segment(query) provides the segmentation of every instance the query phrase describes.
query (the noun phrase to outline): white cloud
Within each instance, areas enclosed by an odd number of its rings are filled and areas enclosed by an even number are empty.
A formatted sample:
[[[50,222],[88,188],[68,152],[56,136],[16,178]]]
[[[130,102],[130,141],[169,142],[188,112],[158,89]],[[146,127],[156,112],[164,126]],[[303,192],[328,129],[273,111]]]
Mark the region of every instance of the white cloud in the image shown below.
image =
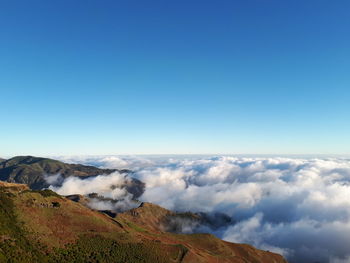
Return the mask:
[[[96,193],[105,199],[93,198],[89,198],[89,206],[94,209],[100,210],[104,210],[123,211],[130,209],[139,205],[133,201],[133,195],[126,190],[125,186],[131,179],[117,172],[111,174],[85,178],[71,177],[66,178],[60,186],[51,185],[49,188],[62,195],[72,195],[76,194],[87,195],[92,193]],[[48,177],[51,179],[53,177]]]
[[[137,156],[139,157],[133,156],[112,156],[109,155],[105,156],[57,156],[53,158],[68,163],[76,163],[80,164],[91,165],[102,168],[119,169],[134,169],[132,170],[138,169],[142,167],[150,166],[154,165],[154,161],[143,157]]]
[[[61,175],[61,174],[57,173],[59,174],[48,175],[44,175],[44,178],[46,182],[50,185],[55,185],[60,184],[62,183],[64,179]]]
[[[57,187],[52,186],[51,189],[62,195],[70,195],[78,193],[84,195],[91,193],[97,193],[104,196],[109,198],[118,199],[126,195],[126,190],[118,187],[124,185],[125,180],[125,176],[116,172],[109,175],[101,175],[94,177],[85,178],[73,177],[69,177],[64,180],[61,186]]]

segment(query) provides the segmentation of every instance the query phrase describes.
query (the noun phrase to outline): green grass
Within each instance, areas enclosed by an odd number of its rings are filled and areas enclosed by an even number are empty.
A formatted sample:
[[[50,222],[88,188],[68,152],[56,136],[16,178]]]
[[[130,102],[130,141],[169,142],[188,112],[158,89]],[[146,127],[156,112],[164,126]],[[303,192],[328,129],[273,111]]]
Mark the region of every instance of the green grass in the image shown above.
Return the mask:
[[[94,237],[83,237],[75,244],[69,245],[63,249],[56,249],[50,256],[50,262],[73,262],[82,263],[89,262],[93,263],[97,262],[101,263],[118,262],[139,263],[143,262],[145,263],[149,262],[156,263],[169,263],[169,256],[158,244],[142,243],[128,243],[118,242],[112,239],[107,239],[96,236]],[[180,248],[174,247],[177,251]]]
[[[26,190],[22,192],[23,194],[28,193],[39,193],[41,196],[46,197],[54,197],[63,198],[60,195],[49,189],[44,189],[46,190]]]
[[[44,248],[39,244],[32,244],[26,237],[26,233],[18,222],[16,216],[14,212],[14,204],[9,194],[1,190],[0,191],[0,256],[1,262],[47,262],[40,251]]]
[[[128,221],[127,224],[129,227],[138,232],[148,232],[148,231],[141,227],[140,227],[132,222]]]

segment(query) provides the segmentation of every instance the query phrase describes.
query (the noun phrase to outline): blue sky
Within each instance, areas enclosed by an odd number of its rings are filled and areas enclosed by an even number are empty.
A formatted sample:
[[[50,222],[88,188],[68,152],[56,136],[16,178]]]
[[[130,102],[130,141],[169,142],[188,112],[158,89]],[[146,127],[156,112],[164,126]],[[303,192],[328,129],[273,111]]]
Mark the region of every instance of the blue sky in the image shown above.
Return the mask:
[[[301,0],[288,1],[274,0],[208,1],[204,0],[152,1],[70,1],[13,1],[0,2],[0,109],[2,118],[0,128],[0,156],[23,154],[43,155],[98,154],[211,154],[350,154],[350,149],[350,88],[350,34],[349,1]]]

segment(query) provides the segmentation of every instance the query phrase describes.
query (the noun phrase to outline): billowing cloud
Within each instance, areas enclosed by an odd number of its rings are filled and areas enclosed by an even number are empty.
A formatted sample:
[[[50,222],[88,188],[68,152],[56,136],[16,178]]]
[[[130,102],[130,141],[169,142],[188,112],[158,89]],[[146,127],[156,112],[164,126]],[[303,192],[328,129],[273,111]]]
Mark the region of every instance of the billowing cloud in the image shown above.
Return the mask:
[[[116,163],[110,164],[101,158],[102,167],[125,168],[134,167],[134,176],[147,184],[144,194],[139,198],[143,201],[155,203],[172,210],[182,212],[203,212],[215,219],[215,214],[224,214],[231,219],[229,224],[220,225],[213,228],[204,227],[202,228],[226,240],[234,242],[248,243],[260,248],[284,254],[292,262],[332,262],[349,262],[350,254],[350,189],[350,160],[338,158],[321,159],[291,158],[242,158],[226,156],[227,157],[210,157],[159,159],[141,162],[127,158],[117,157],[124,161],[123,167],[115,167]],[[95,184],[89,191],[97,192]],[[99,162],[95,159],[93,165]],[[107,189],[103,192],[112,191]]]
[[[107,175],[101,175],[93,177],[83,178],[73,177],[69,177],[62,181],[60,185],[51,184],[50,188],[61,195],[75,195],[73,194],[88,195],[95,192],[96,197],[89,197],[89,206],[94,209],[103,210],[124,211],[135,207],[139,204],[133,200],[133,196],[125,187],[128,183],[132,183],[130,178],[118,172]],[[59,176],[54,175],[46,177],[47,183],[54,181]]]
[[[57,156],[53,158],[68,163],[76,163],[80,164],[91,165],[102,168],[121,169],[138,169],[141,167],[152,166],[156,163],[151,159],[158,160],[160,159],[156,156],[152,158],[146,158],[139,156],[114,156],[107,155],[103,156]]]

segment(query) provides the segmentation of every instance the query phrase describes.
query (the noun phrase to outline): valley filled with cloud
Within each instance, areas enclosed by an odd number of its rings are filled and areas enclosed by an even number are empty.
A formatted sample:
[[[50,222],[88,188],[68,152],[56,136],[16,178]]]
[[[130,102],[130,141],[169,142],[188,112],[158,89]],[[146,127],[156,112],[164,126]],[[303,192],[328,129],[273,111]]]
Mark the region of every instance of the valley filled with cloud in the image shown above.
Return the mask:
[[[258,248],[283,254],[291,262],[330,262],[334,263],[349,262],[350,252],[348,245],[350,241],[350,160],[343,158],[288,158],[266,157],[262,158],[222,156],[211,157],[197,156],[160,157],[104,156],[92,157],[59,157],[66,162],[89,164],[105,168],[129,169],[133,171],[127,176],[118,172],[108,175],[102,175],[86,179],[70,178],[60,181],[59,175],[49,178],[51,188],[61,194],[86,194],[94,192],[108,199],[98,200],[90,206],[96,209],[124,210],[136,206],[132,199],[132,193],[117,187],[130,176],[138,179],[145,183],[145,190],[138,200],[154,203],[171,210],[181,212],[204,213],[212,224],[200,225],[188,222],[185,232],[209,232],[227,241],[251,244]],[[108,202],[113,199],[118,201]]]

